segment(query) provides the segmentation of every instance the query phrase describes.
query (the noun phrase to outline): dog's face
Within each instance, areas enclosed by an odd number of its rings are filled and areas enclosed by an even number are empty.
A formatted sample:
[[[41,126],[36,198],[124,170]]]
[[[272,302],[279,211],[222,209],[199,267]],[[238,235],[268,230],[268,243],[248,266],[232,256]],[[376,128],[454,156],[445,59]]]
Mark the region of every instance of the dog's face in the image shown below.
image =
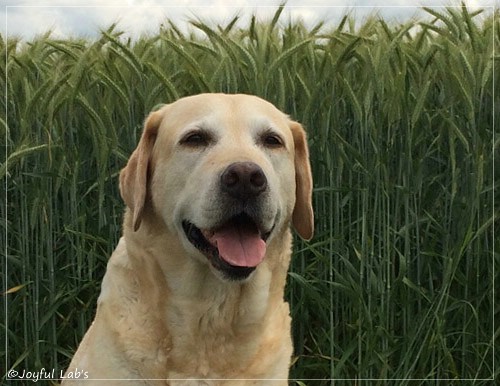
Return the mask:
[[[241,95],[203,94],[181,99],[156,111],[148,117],[140,143],[120,176],[120,189],[125,202],[133,212],[134,229],[139,228],[146,197],[151,197],[153,209],[164,221],[169,231],[177,233],[189,256],[209,265],[220,278],[230,280],[245,280],[265,258],[267,245],[293,219],[294,226],[303,238],[309,239],[313,232],[313,216],[311,204],[312,184],[306,141],[303,129],[271,104],[254,96]]]

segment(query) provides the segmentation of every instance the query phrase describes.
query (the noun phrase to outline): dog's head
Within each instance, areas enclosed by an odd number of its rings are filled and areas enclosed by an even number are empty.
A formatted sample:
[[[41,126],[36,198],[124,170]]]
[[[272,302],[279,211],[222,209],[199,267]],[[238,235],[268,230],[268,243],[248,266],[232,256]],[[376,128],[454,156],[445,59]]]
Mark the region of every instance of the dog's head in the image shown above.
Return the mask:
[[[204,94],[181,99],[150,114],[146,121],[140,142],[120,176],[120,191],[125,202],[132,212],[134,230],[139,229],[147,200],[151,199],[151,205],[170,231],[177,232],[187,252],[195,258],[208,263],[219,276],[231,280],[242,280],[248,277],[265,258],[267,244],[291,222],[302,238],[311,239],[313,232],[312,181],[307,144],[303,128],[269,103],[255,96],[243,95]]]

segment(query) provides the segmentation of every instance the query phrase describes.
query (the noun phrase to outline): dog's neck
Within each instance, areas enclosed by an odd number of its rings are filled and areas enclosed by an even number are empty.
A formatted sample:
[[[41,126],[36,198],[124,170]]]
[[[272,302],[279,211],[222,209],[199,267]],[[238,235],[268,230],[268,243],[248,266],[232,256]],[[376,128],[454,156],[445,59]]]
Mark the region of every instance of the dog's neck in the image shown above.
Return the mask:
[[[158,287],[158,282],[163,283],[164,298],[169,300],[169,307],[176,309],[177,303],[180,320],[183,312],[197,313],[209,319],[212,311],[217,313],[219,320],[221,312],[227,316],[226,320],[236,319],[232,322],[239,326],[243,326],[258,323],[265,318],[270,297],[277,297],[282,302],[284,284],[289,263],[289,253],[291,246],[291,237],[288,229],[282,231],[286,234],[282,238],[290,245],[286,247],[269,245],[269,249],[281,250],[282,258],[271,262],[264,261],[246,281],[242,282],[225,281],[215,275],[207,264],[187,255],[184,248],[177,235],[171,233],[161,220],[150,213],[137,231],[133,231],[130,213],[126,213],[124,223],[124,234],[127,245],[127,250],[131,264],[136,266],[136,270],[148,271],[155,277],[150,286]],[[236,304],[254,304],[253,309],[235,310]],[[183,257],[172,263],[172,259],[162,258],[162,254],[172,254]],[[211,309],[206,309],[207,299],[211,300]],[[216,310],[213,304],[217,304]]]
[[[151,358],[135,357],[132,351],[129,359],[149,364],[151,374],[156,374],[160,377],[182,377],[195,374],[202,376],[223,373],[223,369],[235,368],[255,357],[263,345],[275,345],[286,348],[282,340],[289,340],[288,334],[276,336],[262,332],[290,330],[289,307],[283,300],[283,291],[290,255],[290,245],[269,245],[268,250],[276,257],[273,262],[264,260],[244,283],[222,281],[205,265],[189,257],[176,237],[168,232],[163,225],[145,222],[135,233],[132,229],[130,215],[126,215],[123,236],[108,264],[108,270],[104,279],[98,309],[101,321],[108,319],[107,325],[126,325],[134,334],[134,344],[124,340],[122,350],[127,353],[139,341],[146,347],[144,351],[153,353]],[[175,374],[161,372],[168,362],[180,371]],[[279,239],[291,245],[291,237],[288,229]],[[189,360],[183,356],[172,355],[174,346],[179,353],[190,353]],[[181,257],[178,261],[161,257],[168,253]],[[239,342],[236,346],[227,343],[231,341]],[[286,352],[283,357],[289,358],[290,353]]]

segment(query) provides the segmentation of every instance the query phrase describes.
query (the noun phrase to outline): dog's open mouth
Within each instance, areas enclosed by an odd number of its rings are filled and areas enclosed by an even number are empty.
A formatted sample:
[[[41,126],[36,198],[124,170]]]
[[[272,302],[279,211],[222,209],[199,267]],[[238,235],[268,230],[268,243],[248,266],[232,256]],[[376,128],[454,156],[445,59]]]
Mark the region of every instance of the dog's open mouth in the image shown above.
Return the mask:
[[[210,262],[215,268],[224,273],[227,278],[234,280],[242,280],[249,276],[262,261],[266,252],[266,241],[269,236],[270,232],[263,233],[252,218],[244,213],[234,216],[221,225],[212,229],[200,229],[188,221],[182,221],[183,229],[189,241],[208,258]]]

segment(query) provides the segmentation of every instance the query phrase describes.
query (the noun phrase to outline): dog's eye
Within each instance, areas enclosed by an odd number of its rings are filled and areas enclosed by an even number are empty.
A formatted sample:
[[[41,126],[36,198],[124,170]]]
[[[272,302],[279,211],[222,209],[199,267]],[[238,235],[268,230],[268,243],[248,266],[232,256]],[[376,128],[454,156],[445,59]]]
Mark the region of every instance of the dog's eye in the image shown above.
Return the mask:
[[[210,143],[212,139],[210,135],[210,134],[205,131],[201,131],[197,130],[197,131],[190,132],[185,135],[181,140],[180,143],[183,145],[194,147],[199,147],[208,146]]]
[[[262,142],[264,146],[271,148],[279,148],[284,146],[282,138],[278,135],[274,133],[267,133],[262,136]]]

